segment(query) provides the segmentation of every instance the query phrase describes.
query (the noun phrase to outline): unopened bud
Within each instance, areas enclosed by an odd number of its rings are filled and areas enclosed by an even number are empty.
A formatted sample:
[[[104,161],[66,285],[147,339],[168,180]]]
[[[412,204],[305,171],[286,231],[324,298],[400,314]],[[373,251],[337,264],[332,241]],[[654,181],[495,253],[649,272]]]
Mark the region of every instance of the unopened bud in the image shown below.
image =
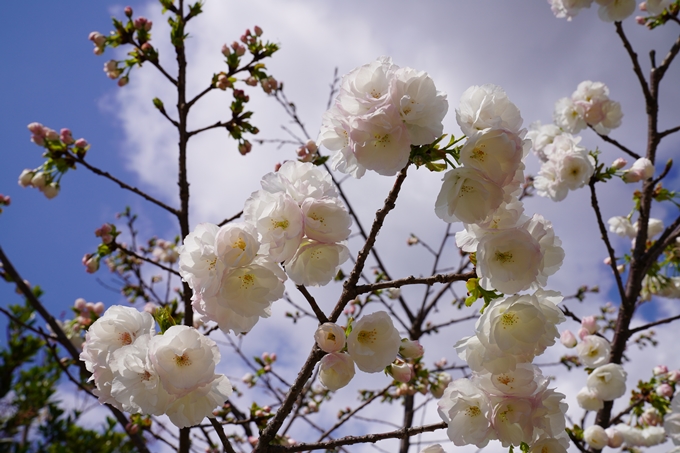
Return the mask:
[[[60,137],[58,133],[54,130],[49,128],[45,128],[45,138],[52,141],[58,140]]]
[[[665,365],[658,365],[653,368],[653,373],[655,376],[664,375],[668,373],[668,367]]]
[[[74,143],[74,138],[73,140],[72,134],[70,130],[66,128],[62,128],[60,132],[60,140],[64,143],[68,145]]]
[[[119,87],[123,87],[128,84],[129,80],[129,79],[126,75],[125,77],[121,77],[118,81],[117,84]]]
[[[47,184],[47,182],[46,175],[42,172],[39,172],[35,173],[31,180],[31,185],[37,188],[42,190]]]
[[[256,78],[251,76],[252,77],[248,77],[245,81],[246,84],[250,86],[256,86],[257,84],[258,83]]]
[[[417,341],[413,341],[409,339],[406,338],[402,339],[400,344],[399,353],[405,358],[416,359],[422,357],[424,353],[424,349],[422,345]]]
[[[642,16],[637,16],[636,15],[635,20],[638,25],[646,25],[646,18]]]
[[[74,144],[76,148],[87,148],[89,145],[87,141],[83,138],[79,138],[81,139],[76,140]]]
[[[577,340],[573,333],[569,330],[566,330],[561,333],[560,338],[561,343],[566,347],[570,349],[575,347],[577,344]]]
[[[29,169],[25,169],[20,173],[18,184],[22,187],[27,187],[32,185],[32,180],[34,175],[33,170]]]
[[[623,158],[618,158],[614,160],[611,166],[613,168],[617,170],[618,170],[625,167],[627,164],[627,160]]]
[[[612,448],[619,448],[623,444],[624,440],[623,434],[614,427],[610,427],[605,430],[608,437],[608,446]]]
[[[647,10],[647,3],[645,2],[641,2],[639,5],[640,12],[641,11],[646,12]]]
[[[261,36],[263,32],[263,31],[260,27],[256,25],[253,30],[254,30],[254,34],[257,36]]]
[[[587,316],[582,318],[581,322],[581,326],[587,330],[591,335],[597,332],[599,328],[597,321],[594,316]]]
[[[58,194],[60,189],[58,185],[54,182],[50,184],[45,186],[42,191],[46,198],[51,199],[55,198]]]
[[[396,360],[398,361],[388,366],[387,371],[396,381],[404,383],[408,383],[412,379],[414,374],[412,368],[407,364],[400,360]]]
[[[226,57],[228,57],[231,53],[231,49],[225,44],[223,44],[221,51],[222,54]]]
[[[124,10],[125,15],[129,18],[133,15],[133,10],[130,6],[126,6]]]
[[[247,140],[240,144],[239,143],[238,149],[240,153],[240,154],[245,155],[249,153],[252,149],[252,144],[248,141]]]
[[[86,268],[87,273],[93,273],[97,271],[99,267],[99,261],[97,255],[87,254],[83,257],[82,261]]]
[[[664,383],[660,385],[655,389],[656,394],[660,396],[669,398],[672,397],[674,392],[672,386],[666,383]]]
[[[153,51],[153,46],[148,42],[146,42],[142,44],[141,49],[145,54],[150,53]]]
[[[86,306],[86,303],[85,299],[81,298],[79,298],[75,300],[74,305],[75,308],[80,311],[84,310]]]
[[[94,306],[93,310],[97,315],[101,315],[104,311],[105,310],[105,306],[103,302],[97,302]]]

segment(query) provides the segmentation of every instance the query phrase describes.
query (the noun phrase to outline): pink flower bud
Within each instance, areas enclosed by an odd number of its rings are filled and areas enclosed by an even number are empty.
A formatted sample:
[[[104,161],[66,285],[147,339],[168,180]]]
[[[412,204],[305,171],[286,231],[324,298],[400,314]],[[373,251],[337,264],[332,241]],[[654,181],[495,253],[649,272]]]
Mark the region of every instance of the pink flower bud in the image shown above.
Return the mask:
[[[619,448],[623,444],[624,440],[622,433],[617,430],[613,427],[608,427],[605,431],[608,437],[608,446],[612,448]]]
[[[153,315],[155,312],[159,307],[158,305],[152,302],[147,302],[142,310]]]
[[[149,52],[153,51],[153,46],[148,42],[146,42],[142,44],[141,48],[142,52],[147,53],[151,53]]]
[[[28,124],[28,127],[29,131],[38,136],[45,136],[44,127],[42,124],[35,122]]]
[[[231,51],[229,47],[225,44],[222,46],[221,53],[226,57],[228,57],[231,53]]]
[[[130,6],[126,6],[128,7],[125,7],[124,12],[127,17],[131,17],[133,14],[133,10]]]
[[[587,330],[591,335],[597,332],[599,328],[597,322],[597,321],[594,316],[587,316],[582,318],[581,322],[581,326]]]
[[[254,26],[254,34],[257,36],[261,36],[263,32],[263,31],[258,25]]]
[[[310,153],[315,153],[318,151],[318,147],[314,140],[310,140],[306,142],[305,146]]]
[[[408,383],[413,377],[413,369],[407,364],[401,360],[397,360],[397,362],[392,364],[388,366],[388,371],[391,376],[396,380],[403,383]]]
[[[241,144],[239,144],[238,149],[240,153],[240,154],[245,155],[249,153],[252,149],[252,144],[248,141],[246,141]]]
[[[32,180],[34,176],[34,174],[33,170],[29,169],[24,169],[21,173],[19,177],[18,184],[22,187],[27,187],[32,185]]]
[[[422,345],[417,341],[413,341],[405,338],[401,340],[399,352],[404,358],[416,359],[422,357],[424,353],[424,349]]]
[[[93,49],[93,53],[98,56],[103,54],[104,52],[104,48],[100,47],[96,47]]]
[[[103,302],[98,302],[94,304],[93,312],[100,316],[105,310],[105,306]]]
[[[669,381],[673,382],[677,382],[680,381],[680,370],[673,370],[669,372],[667,377]]]
[[[669,398],[673,396],[673,390],[672,386],[666,383],[664,383],[660,385],[655,389],[656,394],[660,396]]]
[[[646,18],[642,16],[637,16],[636,15],[635,20],[638,25],[646,25]]]
[[[87,302],[86,305],[86,310],[89,312],[94,312],[94,310],[95,304],[91,302]]]
[[[275,353],[271,353],[270,355],[270,359],[272,363],[276,361],[277,359],[277,354]]]
[[[95,31],[96,32],[91,32],[88,38],[90,40],[98,47],[103,47],[106,41],[106,37],[100,33]]]
[[[633,183],[651,178],[654,174],[654,166],[650,160],[644,157],[635,161],[631,168],[625,171],[622,178],[626,183]]]
[[[55,182],[53,182],[47,185],[42,189],[41,190],[44,196],[48,199],[53,199],[59,194],[60,188]]]
[[[85,309],[86,305],[86,303],[85,299],[81,298],[79,298],[75,300],[74,305],[75,308],[81,311]]]
[[[617,170],[624,168],[627,164],[627,160],[623,158],[618,158],[614,160],[611,166],[613,168]]]
[[[129,80],[130,79],[126,76],[127,77],[123,77],[118,80],[117,84],[119,87],[123,87],[128,84]]]
[[[268,352],[263,352],[261,356],[261,360],[264,362],[266,362],[268,361],[270,357]]]
[[[611,266],[611,259],[608,255],[608,257],[606,257],[603,261],[604,264],[609,266],[610,264]]]
[[[66,128],[62,128],[60,132],[60,140],[64,143],[68,145],[74,143],[74,138],[73,140],[72,134],[70,130]]]
[[[561,333],[560,338],[561,343],[566,347],[570,349],[575,347],[577,344],[577,340],[573,333],[569,330],[566,330]]]
[[[581,327],[578,332],[577,334],[580,339],[583,340],[586,336],[590,335],[589,331],[586,328],[582,327]]]
[[[270,372],[271,370],[271,366],[269,365],[265,365],[263,368],[264,371],[266,372]]]
[[[640,12],[641,11],[646,12],[647,10],[647,6],[646,2],[641,2],[639,5]]]
[[[91,254],[87,254],[83,257],[82,261],[83,263],[86,267],[86,272],[89,273],[94,273],[98,270],[99,266],[99,260],[97,256]]]
[[[250,86],[256,86],[258,82],[257,83],[257,79],[251,76],[252,77],[248,77],[245,81],[246,84]]]
[[[658,365],[653,368],[653,373],[655,376],[664,375],[668,373],[668,367],[665,365]]]
[[[57,140],[60,138],[58,133],[54,130],[49,128],[45,128],[45,138],[52,141]]]
[[[76,148],[86,148],[89,146],[88,142],[83,138],[79,138],[81,139],[76,140],[74,145],[75,145]]]

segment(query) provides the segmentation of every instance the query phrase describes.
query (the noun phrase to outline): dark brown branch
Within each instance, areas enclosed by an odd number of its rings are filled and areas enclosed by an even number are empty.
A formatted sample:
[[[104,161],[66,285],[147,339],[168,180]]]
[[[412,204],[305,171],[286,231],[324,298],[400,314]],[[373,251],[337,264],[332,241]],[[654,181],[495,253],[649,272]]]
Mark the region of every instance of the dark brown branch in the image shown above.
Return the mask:
[[[225,433],[222,425],[213,417],[208,417],[219,438],[223,445],[224,452],[229,453],[236,453]]]
[[[659,176],[653,180],[652,185],[655,186],[661,181],[665,178],[671,169],[673,164],[673,160],[669,159],[666,164],[663,171],[662,172]]]
[[[427,334],[438,329],[461,322],[478,318],[478,315],[474,314],[463,318],[453,319],[449,321],[440,324],[434,325],[423,330],[421,334]]]
[[[659,138],[662,138],[666,136],[674,133],[680,131],[680,126],[675,126],[677,127],[670,128],[666,130],[659,133]]]
[[[349,436],[331,441],[312,443],[302,443],[291,446],[269,446],[267,451],[274,452],[289,452],[306,451],[326,449],[331,449],[339,446],[356,444],[361,443],[374,443],[378,441],[387,439],[408,437],[425,432],[430,432],[447,428],[447,424],[444,422],[428,425],[404,429],[404,428],[389,432],[372,434],[361,436]]]
[[[81,164],[86,168],[96,174],[104,177],[112,181],[117,184],[122,188],[130,191],[166,210],[176,216],[179,214],[178,210],[167,205],[159,200],[154,198],[142,191],[120,180],[109,173],[94,166],[85,161],[83,157],[79,156],[75,156],[77,162]]]
[[[633,69],[638,79],[644,95],[647,107],[651,105],[655,105],[656,103],[652,95],[648,84],[645,78],[638,60],[638,57],[624,32],[621,22],[615,22],[616,31],[620,38],[630,58],[633,65]]]
[[[620,296],[622,301],[624,300],[626,296],[621,276],[617,267],[615,253],[608,236],[607,230],[604,224],[597,197],[595,188],[596,180],[595,178],[591,178],[589,185],[591,192],[591,204],[596,215],[598,225],[601,237],[605,244],[607,249],[608,255],[610,259],[610,266],[614,274]]]
[[[676,320],[680,319],[680,315],[679,315],[649,323],[629,330],[629,335],[631,336],[636,333],[656,326],[670,323]]]
[[[476,277],[475,271],[462,274],[455,273],[449,274],[439,274],[428,277],[419,277],[411,276],[397,280],[383,281],[371,284],[357,286],[355,290],[356,295],[367,293],[381,289],[392,288],[398,288],[402,286],[419,284],[432,285],[436,283],[448,283],[458,281],[467,281],[468,279]]]
[[[598,132],[590,125],[587,126],[594,131],[602,140],[615,146],[630,156],[638,160],[641,156],[623,145],[614,139],[613,139],[606,135],[604,135]]]
[[[240,212],[231,217],[224,220],[217,224],[218,227],[224,226],[224,225],[233,221],[240,218],[243,214],[243,211],[240,211]]]
[[[654,71],[654,75],[656,79],[660,81],[664,77],[665,73],[674,59],[680,51],[680,35],[674,43],[668,53],[665,57],[660,66]]]
[[[301,285],[296,285],[296,287],[300,293],[304,296],[307,301],[315,314],[320,324],[328,323],[328,319],[316,302],[313,296],[309,292],[305,286]]]

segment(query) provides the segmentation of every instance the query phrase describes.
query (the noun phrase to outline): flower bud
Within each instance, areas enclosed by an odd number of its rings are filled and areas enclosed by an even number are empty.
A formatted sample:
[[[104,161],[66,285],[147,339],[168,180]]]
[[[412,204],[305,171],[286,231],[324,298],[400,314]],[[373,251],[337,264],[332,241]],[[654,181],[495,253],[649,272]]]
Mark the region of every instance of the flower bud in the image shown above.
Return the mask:
[[[624,168],[627,164],[627,160],[623,158],[618,158],[614,160],[611,166],[612,169],[618,170]]]
[[[256,86],[257,84],[258,83],[256,78],[251,76],[252,77],[248,77],[245,81],[246,84],[250,86]]]
[[[55,198],[58,194],[60,189],[57,183],[53,182],[48,185],[45,186],[42,191],[46,198],[51,199]]]
[[[646,409],[640,417],[639,420],[646,424],[650,426],[656,426],[662,422],[663,418],[655,408],[651,407]],[[666,385],[668,384],[663,384]]]
[[[386,370],[396,381],[404,383],[408,383],[414,376],[413,370],[409,364],[397,359],[396,362],[388,366]]]
[[[637,16],[636,15],[635,20],[638,25],[646,25],[646,18],[642,16]]]
[[[672,386],[666,383],[664,383],[660,385],[655,389],[656,394],[660,396],[669,398],[673,396],[673,390]]]
[[[575,347],[577,344],[577,340],[573,333],[569,330],[566,330],[561,333],[560,338],[561,343],[566,347],[570,349]]]
[[[76,140],[74,144],[76,148],[87,148],[89,145],[87,141],[83,138],[79,138],[81,139]]]
[[[46,176],[44,173],[39,171],[39,172],[35,173],[31,180],[31,185],[41,190],[47,185],[47,181]]]
[[[22,187],[27,187],[32,185],[32,180],[34,176],[33,170],[29,169],[24,169],[21,173],[19,177],[18,184]]]
[[[72,134],[70,130],[66,128],[62,128],[64,129],[61,129],[59,137],[62,142],[67,145],[74,143],[74,138],[73,140]]]
[[[60,138],[58,133],[54,130],[49,128],[45,128],[45,138],[52,141],[57,140]]]
[[[85,299],[81,298],[75,299],[74,306],[77,310],[82,311],[86,308],[86,303]]]
[[[263,31],[260,27],[256,25],[253,30],[254,30],[254,34],[259,37],[260,36],[262,35]]]
[[[35,122],[28,124],[28,128],[31,133],[38,136],[45,136],[44,127],[42,124]]]
[[[305,146],[310,153],[315,153],[318,151],[318,147],[314,140],[308,140],[305,145]]]
[[[153,51],[153,46],[148,42],[146,42],[142,44],[141,49],[145,54]]]
[[[585,337],[590,335],[589,331],[586,328],[582,327],[581,327],[578,332],[577,334],[580,339],[583,340]]]
[[[98,302],[94,304],[93,312],[100,316],[105,310],[105,306],[103,302]]]
[[[245,155],[249,153],[252,149],[252,145],[249,141],[245,140],[242,144],[239,144],[238,149],[240,153],[240,154]]]
[[[224,43],[221,49],[221,53],[226,57],[228,57],[231,53],[230,47],[225,44]]]
[[[585,430],[583,434],[585,441],[593,448],[598,450],[603,448],[608,445],[609,439],[608,435],[602,427],[598,425],[592,425]]]
[[[346,343],[345,332],[341,327],[336,324],[328,322],[323,324],[317,328],[314,336],[319,348],[328,353],[338,352],[344,348]]]
[[[637,182],[651,178],[654,174],[654,166],[650,160],[646,158],[637,159],[630,169],[625,171],[622,177],[623,181],[627,183],[633,183]]]
[[[608,437],[608,446],[611,448],[619,448],[623,444],[624,440],[623,434],[614,427],[610,427],[605,430]]]
[[[665,365],[658,365],[653,368],[653,373],[655,376],[664,375],[667,373],[668,373],[668,367]]]
[[[676,382],[680,381],[680,370],[673,370],[668,373],[668,380],[672,382]]]
[[[83,257],[82,262],[86,267],[86,272],[89,273],[94,273],[98,270],[99,266],[99,260],[97,256],[92,254],[87,254]]]
[[[103,47],[106,41],[106,37],[100,33],[95,31],[96,32],[91,32],[88,38],[90,40],[99,48]]]
[[[594,316],[587,316],[582,318],[581,322],[581,326],[586,329],[589,333],[589,334],[593,334],[597,332],[598,330],[598,326],[597,321]]]
[[[409,339],[405,338],[401,340],[399,351],[402,357],[407,358],[416,359],[422,357],[424,353],[424,349],[422,345],[417,341],[412,341]]]
[[[606,257],[603,261],[604,264],[608,266],[611,265],[611,257],[607,256],[609,257]]]
[[[125,15],[129,18],[132,17],[133,13],[133,9],[129,6],[126,6],[124,10]]]
[[[120,78],[117,83],[117,84],[119,87],[123,87],[128,84],[129,80],[130,79],[126,76],[121,78]]]
[[[639,6],[640,11],[646,12],[647,10],[647,5],[644,1],[640,3]]]
[[[96,47],[93,49],[93,53],[98,56],[103,54],[104,53],[104,49],[101,47]]]

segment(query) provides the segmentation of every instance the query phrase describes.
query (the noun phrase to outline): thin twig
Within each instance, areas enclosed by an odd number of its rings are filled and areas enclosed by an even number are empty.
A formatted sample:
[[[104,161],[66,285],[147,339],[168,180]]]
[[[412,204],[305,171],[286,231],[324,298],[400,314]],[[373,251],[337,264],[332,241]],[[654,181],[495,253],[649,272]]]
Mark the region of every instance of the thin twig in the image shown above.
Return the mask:
[[[124,247],[120,244],[116,243],[112,243],[116,246],[112,248],[114,252],[117,249],[130,256],[154,265],[161,269],[173,274],[179,277],[182,277],[177,271],[149,258],[140,255],[131,250]]]
[[[674,133],[680,131],[680,126],[675,126],[677,127],[670,128],[666,130],[659,133],[659,138],[662,138],[666,136]]]
[[[630,58],[633,65],[633,70],[637,77],[643,92],[646,101],[646,105],[652,105],[655,103],[648,84],[645,78],[638,60],[638,57],[624,32],[621,22],[615,22],[616,31],[620,38]]]
[[[449,283],[457,281],[467,281],[468,279],[476,277],[475,271],[462,274],[455,273],[449,274],[439,274],[428,277],[419,277],[411,276],[396,280],[387,281],[383,281],[371,284],[357,286],[355,291],[357,295],[388,288],[398,288],[402,286],[419,284],[432,285],[436,283]]]
[[[598,132],[590,125],[587,126],[594,131],[602,140],[615,146],[627,154],[636,159],[639,159],[641,156],[623,145],[614,139],[613,139],[606,135],[602,134]]]
[[[328,323],[328,319],[316,302],[313,296],[309,292],[305,286],[301,285],[296,285],[296,287],[300,293],[304,296],[307,301],[315,314],[320,324]]]
[[[120,180],[109,173],[98,168],[90,164],[81,156],[75,156],[77,162],[81,164],[86,168],[96,174],[104,177],[116,183],[122,188],[130,191],[166,210],[176,216],[179,214],[179,211],[158,200],[142,191]]]
[[[680,319],[680,314],[672,317],[667,318],[657,321],[646,324],[629,330],[629,335],[631,336],[636,333],[656,326],[670,323],[676,320]]]
[[[209,417],[209,420],[211,423],[222,443],[223,444],[224,452],[229,453],[236,453],[225,433],[222,425],[213,417]]]
[[[238,219],[243,215],[243,211],[240,211],[240,212],[231,217],[224,220],[217,224],[218,227],[224,226],[224,225],[233,221],[234,220]]]

